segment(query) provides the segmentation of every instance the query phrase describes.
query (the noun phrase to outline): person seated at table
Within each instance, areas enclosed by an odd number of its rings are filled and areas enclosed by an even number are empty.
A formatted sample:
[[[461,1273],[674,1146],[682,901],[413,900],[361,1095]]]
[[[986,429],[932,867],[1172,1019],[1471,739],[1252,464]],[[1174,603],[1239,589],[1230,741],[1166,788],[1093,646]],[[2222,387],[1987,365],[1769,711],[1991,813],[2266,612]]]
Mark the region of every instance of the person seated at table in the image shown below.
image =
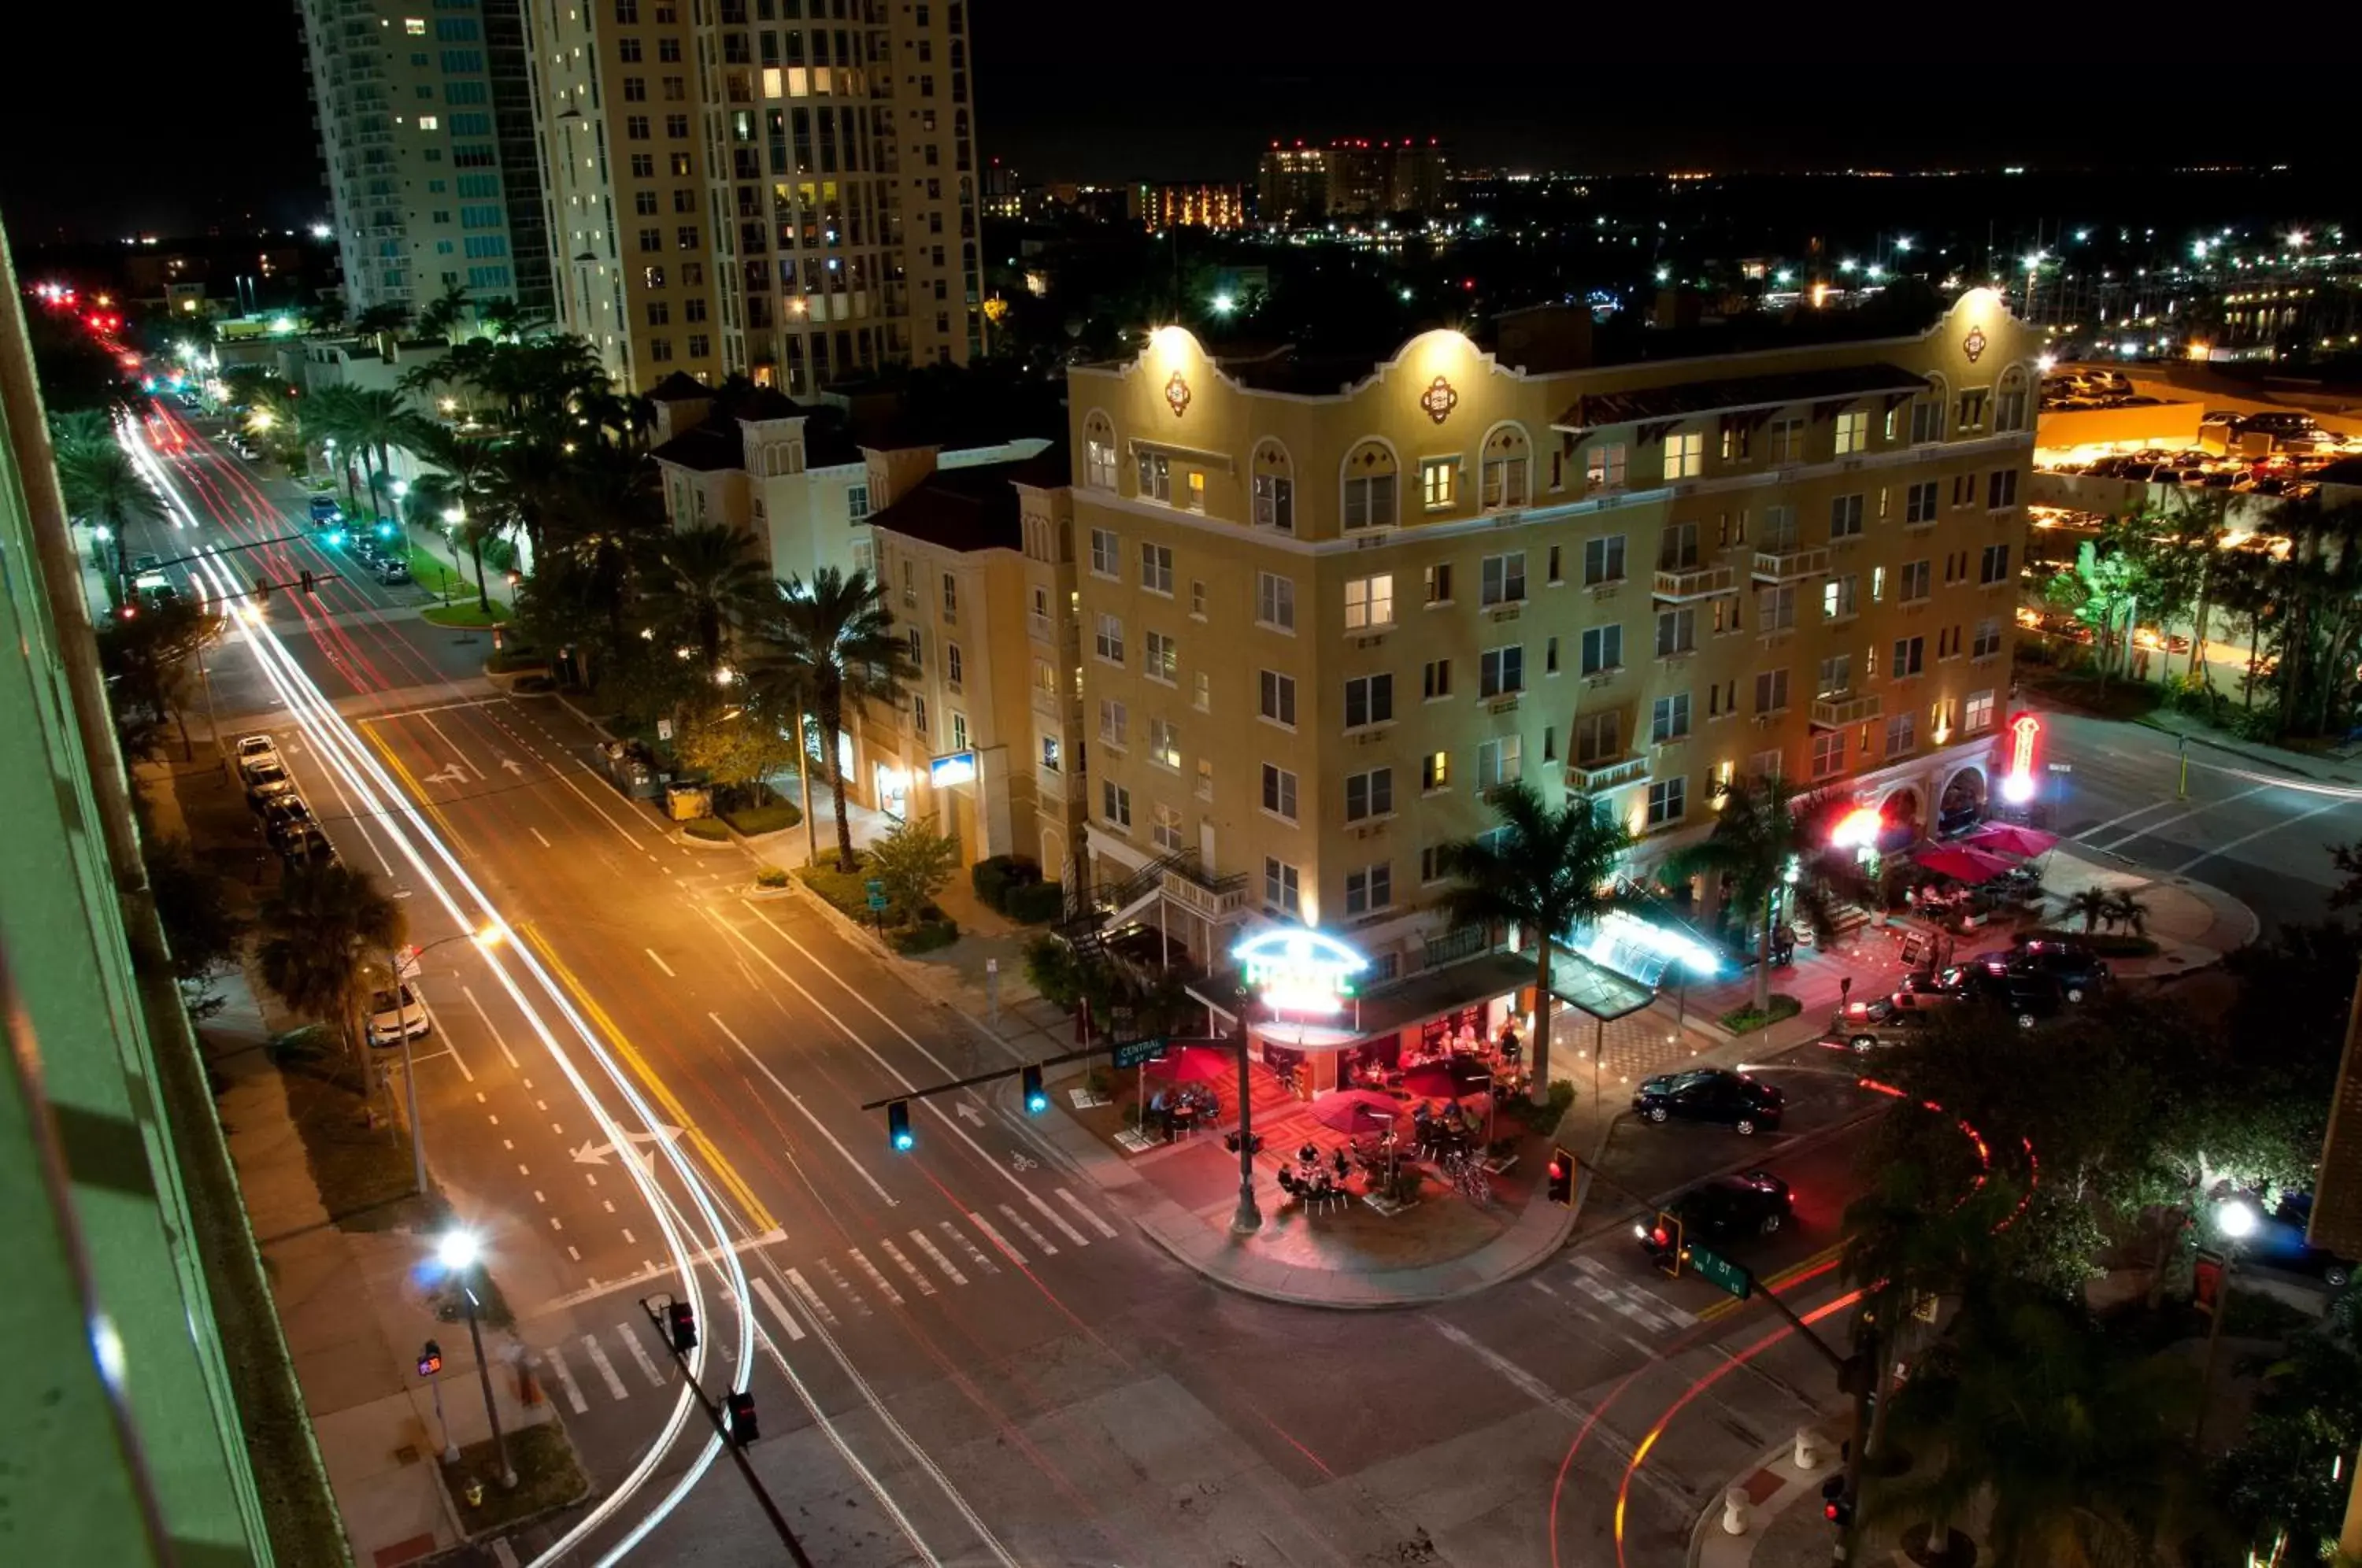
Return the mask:
[[[1292,1199],[1302,1196],[1297,1181],[1293,1173],[1286,1166],[1281,1165],[1276,1174],[1277,1184],[1285,1194]]]
[[[1513,1064],[1518,1061],[1521,1051],[1521,1043],[1513,1025],[1505,1023],[1498,1040],[1498,1054],[1503,1061]]]
[[[1345,1146],[1341,1144],[1334,1150],[1332,1163],[1337,1179],[1341,1182],[1348,1176],[1350,1170],[1349,1157]]]
[[[1318,1165],[1320,1162],[1320,1145],[1308,1143],[1296,1152],[1296,1163],[1300,1165]]]

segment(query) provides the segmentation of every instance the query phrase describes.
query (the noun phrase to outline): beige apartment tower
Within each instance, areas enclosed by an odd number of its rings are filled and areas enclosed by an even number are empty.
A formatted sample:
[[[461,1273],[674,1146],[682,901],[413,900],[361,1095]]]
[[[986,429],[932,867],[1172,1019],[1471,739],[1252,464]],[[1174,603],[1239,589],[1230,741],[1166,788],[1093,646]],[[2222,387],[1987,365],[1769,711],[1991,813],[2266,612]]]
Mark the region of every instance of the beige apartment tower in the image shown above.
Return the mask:
[[[799,398],[896,362],[964,361],[982,349],[974,114],[970,91],[966,0],[584,0],[528,7],[559,325],[593,341],[619,382],[642,390],[679,370],[711,385],[735,373]]]
[[[1375,983],[1421,969],[1440,929],[1439,846],[1492,827],[1487,791],[1522,778],[1555,802],[1584,790],[1629,823],[1642,871],[1710,829],[1719,785],[1767,773],[1848,792],[1924,834],[1981,808],[2005,712],[2038,343],[1989,291],[1973,291],[1922,335],[1681,356],[1686,339],[1653,339],[1646,360],[1600,363],[1584,315],[1546,310],[1505,318],[1497,354],[1451,330],[1424,333],[1376,365],[1314,367],[1286,358],[1220,364],[1184,329],[1160,329],[1135,359],[1072,372],[1071,428],[1083,724],[1090,744],[1087,882],[1139,886],[1142,868],[1165,860],[1164,925],[1197,956],[1220,951],[1261,917],[1340,931],[1371,956]]]

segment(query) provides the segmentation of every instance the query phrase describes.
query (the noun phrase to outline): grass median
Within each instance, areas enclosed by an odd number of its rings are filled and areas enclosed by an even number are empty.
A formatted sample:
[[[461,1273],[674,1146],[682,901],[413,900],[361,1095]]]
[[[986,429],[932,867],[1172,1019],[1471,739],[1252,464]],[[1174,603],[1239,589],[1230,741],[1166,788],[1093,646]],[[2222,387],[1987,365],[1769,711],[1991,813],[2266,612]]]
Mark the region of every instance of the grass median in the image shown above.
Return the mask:
[[[513,1490],[499,1485],[499,1462],[490,1439],[462,1448],[458,1463],[444,1465],[444,1475],[467,1532],[472,1537],[510,1528],[527,1519],[579,1500],[590,1488],[564,1430],[555,1420],[527,1427],[506,1435],[507,1456],[519,1479]]]

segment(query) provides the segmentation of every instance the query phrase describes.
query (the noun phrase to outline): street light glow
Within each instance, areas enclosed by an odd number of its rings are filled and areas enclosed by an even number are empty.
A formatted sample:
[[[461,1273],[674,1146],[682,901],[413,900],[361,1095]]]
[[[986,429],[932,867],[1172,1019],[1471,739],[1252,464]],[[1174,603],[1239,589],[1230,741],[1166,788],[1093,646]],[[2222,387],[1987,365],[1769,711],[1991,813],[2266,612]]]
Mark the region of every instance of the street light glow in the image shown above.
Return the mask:
[[[464,1271],[473,1265],[480,1254],[480,1242],[474,1232],[465,1229],[456,1229],[445,1233],[436,1242],[436,1258],[443,1267],[451,1272]]]
[[[2259,1218],[2254,1205],[2245,1198],[2230,1199],[2217,1207],[2213,1216],[2215,1226],[2227,1238],[2234,1241],[2242,1241],[2254,1234],[2259,1224]]]
[[[1209,302],[1212,312],[1219,316],[1227,316],[1234,310],[1236,303],[1232,295],[1227,293],[1214,294]]]

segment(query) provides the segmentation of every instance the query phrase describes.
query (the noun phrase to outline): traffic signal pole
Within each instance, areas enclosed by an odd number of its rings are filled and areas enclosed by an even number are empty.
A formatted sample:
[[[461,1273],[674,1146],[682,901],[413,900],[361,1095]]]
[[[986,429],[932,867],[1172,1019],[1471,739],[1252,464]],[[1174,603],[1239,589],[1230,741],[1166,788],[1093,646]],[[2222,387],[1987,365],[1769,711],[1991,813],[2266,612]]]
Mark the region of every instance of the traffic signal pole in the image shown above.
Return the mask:
[[[744,1443],[734,1437],[719,1406],[711,1401],[698,1384],[688,1363],[685,1353],[668,1326],[666,1312],[671,1304],[668,1300],[661,1306],[647,1297],[638,1301],[680,1370],[685,1386],[690,1391],[716,1430],[772,1528],[785,1544],[797,1568],[814,1568],[811,1562],[745,1455]]]

